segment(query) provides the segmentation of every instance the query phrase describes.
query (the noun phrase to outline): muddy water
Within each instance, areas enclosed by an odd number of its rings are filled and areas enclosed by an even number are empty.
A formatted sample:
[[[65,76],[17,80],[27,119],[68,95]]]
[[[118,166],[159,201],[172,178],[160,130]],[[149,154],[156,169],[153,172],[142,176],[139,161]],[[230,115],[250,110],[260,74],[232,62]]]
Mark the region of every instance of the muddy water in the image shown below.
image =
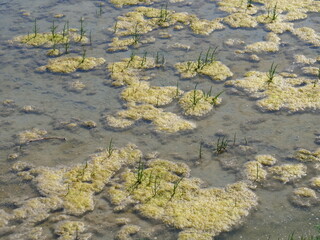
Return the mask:
[[[297,52],[313,58],[320,54],[319,48],[312,48],[289,34],[281,34],[283,43],[279,52],[272,54],[260,54],[261,62],[251,62],[235,56],[234,52],[236,48],[224,45],[224,41],[230,38],[237,39],[250,43],[263,40],[267,32],[262,29],[233,29],[228,27],[204,37],[193,34],[188,27],[180,31],[166,30],[173,37],[165,39],[159,37],[160,29],[145,35],[157,38],[155,43],[128,51],[111,53],[106,51],[107,44],[111,42],[112,33],[106,30],[114,25],[116,17],[134,9],[134,6],[121,9],[114,8],[109,2],[104,2],[100,16],[99,1],[15,1],[0,3],[1,18],[0,79],[0,101],[13,100],[15,104],[1,107],[0,129],[0,206],[8,211],[12,210],[10,203],[38,196],[37,192],[29,183],[23,182],[9,170],[16,160],[8,160],[7,155],[14,153],[20,154],[18,160],[28,162],[36,166],[48,166],[71,165],[85,162],[89,155],[101,148],[106,147],[112,138],[115,146],[123,146],[130,141],[135,144],[145,153],[157,151],[162,158],[186,163],[191,167],[193,176],[202,178],[207,186],[221,187],[241,179],[241,165],[247,161],[253,160],[255,154],[272,154],[281,162],[288,162],[287,158],[299,147],[315,150],[317,146],[314,142],[315,134],[319,129],[319,114],[311,113],[296,114],[278,113],[263,113],[255,107],[255,102],[246,96],[236,94],[230,89],[205,77],[197,77],[191,80],[181,80],[173,67],[176,62],[188,60],[196,60],[201,51],[205,51],[210,47],[218,47],[218,59],[228,66],[234,74],[233,79],[242,77],[248,70],[267,71],[273,61],[279,63],[279,71],[289,71],[300,74],[300,65],[295,63],[293,56]],[[222,96],[224,102],[205,118],[191,120],[197,123],[197,128],[191,132],[180,134],[156,133],[149,123],[140,121],[127,131],[115,131],[105,126],[102,120],[104,114],[118,111],[124,107],[119,97],[122,88],[112,87],[110,77],[104,66],[89,72],[78,72],[67,75],[35,72],[36,68],[47,63],[46,49],[11,45],[6,42],[18,35],[23,35],[33,31],[35,17],[40,32],[49,31],[53,19],[61,31],[65,22],[69,21],[70,27],[80,28],[79,18],[84,16],[87,33],[92,32],[92,45],[87,48],[87,56],[102,57],[109,63],[129,57],[132,51],[141,56],[146,52],[151,56],[158,51],[166,56],[166,65],[163,69],[151,70],[146,73],[154,77],[151,84],[161,86],[175,85],[179,82],[179,88],[188,91],[196,87],[208,91],[212,87],[214,93],[225,91]],[[320,223],[319,206],[304,210],[293,206],[288,202],[288,196],[294,187],[276,183],[272,186],[266,186],[256,190],[260,203],[256,210],[234,231],[222,234],[215,239],[272,239],[285,238],[293,231],[297,234],[313,233],[313,226]],[[128,217],[135,223],[146,229],[152,229],[151,239],[177,239],[177,231],[152,220],[143,219],[131,212],[117,214],[113,212],[108,200],[106,190],[96,196],[96,210],[81,217],[93,234],[92,239],[113,239],[119,228],[112,219],[119,217]],[[185,3],[169,4],[170,9],[195,14],[201,18],[212,19],[227,15],[216,8],[215,3],[201,0]],[[32,143],[19,149],[17,143],[17,133],[34,127],[47,130],[50,136],[54,136],[67,138],[65,142],[56,140]],[[61,128],[61,121],[78,121],[91,120],[97,123],[97,128],[89,129],[78,127],[72,130]],[[226,136],[233,144],[226,153],[219,155],[214,154],[214,147],[220,135]],[[309,18],[297,23],[299,27],[306,26],[316,28],[319,24],[319,16],[311,13]],[[77,80],[85,83],[86,89],[79,93],[68,91],[68,84]],[[37,114],[20,112],[21,108],[26,105],[33,105],[39,110]],[[188,51],[170,47],[175,41],[190,46]],[[51,230],[53,226],[43,223],[43,228],[47,230],[48,239],[56,239]],[[170,111],[181,114],[179,107],[174,103],[165,108]],[[239,145],[247,145],[251,149],[246,151],[240,149]],[[81,53],[81,46],[76,46],[71,51]],[[202,156],[199,160],[199,145],[203,143]],[[313,175],[299,181],[300,185],[307,182]],[[52,18],[57,13],[65,14],[63,18]],[[22,12],[30,12],[30,16],[23,16]],[[234,169],[226,168],[226,164],[233,165]],[[153,7],[160,7],[159,3]]]

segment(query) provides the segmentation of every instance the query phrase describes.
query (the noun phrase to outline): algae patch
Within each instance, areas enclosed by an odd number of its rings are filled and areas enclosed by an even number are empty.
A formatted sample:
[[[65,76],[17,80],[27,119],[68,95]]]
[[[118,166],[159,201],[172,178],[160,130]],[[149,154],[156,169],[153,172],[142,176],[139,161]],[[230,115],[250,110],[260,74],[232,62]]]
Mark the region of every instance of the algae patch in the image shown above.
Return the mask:
[[[170,133],[174,133],[180,131],[193,130],[196,126],[193,122],[186,120],[173,113],[169,112],[165,112],[165,111],[159,108],[154,107],[153,105],[147,104],[138,105],[134,104],[128,104],[128,109],[117,112],[115,115],[107,115],[106,120],[109,126],[116,128],[126,128],[132,125],[136,121],[144,119],[152,122],[155,126],[157,131],[162,131]]]
[[[204,115],[208,113],[212,110],[214,106],[216,106],[220,104],[222,100],[218,96],[214,97],[209,94],[208,95],[202,91],[200,90],[195,90],[197,89],[190,91],[185,93],[179,100],[179,104],[183,110],[185,115],[197,116],[199,117]]]
[[[320,110],[320,86],[313,84],[313,80],[305,78],[299,78],[283,77],[279,75],[275,75],[271,82],[267,72],[250,71],[245,74],[245,78],[227,81],[224,85],[234,87],[248,94],[250,97],[258,99],[257,106],[264,111],[273,111],[286,110],[290,112],[304,112],[311,111],[316,112]]]
[[[209,77],[214,81],[221,81],[225,80],[229,77],[233,76],[233,74],[228,67],[219,61],[209,61],[209,62],[199,59],[201,60],[195,61],[191,61],[183,62],[175,64],[175,67],[181,75],[182,78],[192,78],[196,76],[197,74],[201,74]]]
[[[166,224],[170,225],[182,230],[179,239],[189,239],[193,236],[199,236],[195,239],[204,239],[200,236],[214,236],[223,231],[229,231],[234,227],[242,222],[244,217],[248,215],[250,209],[257,205],[257,197],[248,187],[244,182],[239,182],[229,185],[224,188],[200,188],[201,180],[194,178],[188,178],[189,169],[185,166],[181,167],[175,163],[160,159],[147,161],[147,166],[142,170],[141,166],[135,170],[127,170],[121,176],[121,183],[115,183],[109,190],[112,203],[117,207],[129,204],[135,204],[134,208],[143,216],[162,221]],[[138,174],[139,171],[142,176],[140,179]]]
[[[54,59],[50,59],[48,64],[37,69],[40,71],[48,70],[48,71],[56,73],[70,73],[74,72],[78,70],[82,70],[86,71],[91,70],[97,66],[101,65],[105,63],[105,59],[101,58],[89,57],[74,56],[76,57],[59,57]]]

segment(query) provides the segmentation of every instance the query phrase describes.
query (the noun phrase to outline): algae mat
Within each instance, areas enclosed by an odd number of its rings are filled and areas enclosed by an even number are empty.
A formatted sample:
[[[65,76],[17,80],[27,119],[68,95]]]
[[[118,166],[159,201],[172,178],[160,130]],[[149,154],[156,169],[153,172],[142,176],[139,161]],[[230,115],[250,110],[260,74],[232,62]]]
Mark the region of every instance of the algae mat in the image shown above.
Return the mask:
[[[232,239],[286,239],[294,232],[296,236],[318,236],[320,209],[320,135],[319,124],[320,102],[320,64],[319,1],[274,1],[212,0],[188,1],[184,0],[108,1],[26,1],[16,0],[0,4],[1,18],[0,124],[1,128],[0,150],[0,235],[1,239]]]

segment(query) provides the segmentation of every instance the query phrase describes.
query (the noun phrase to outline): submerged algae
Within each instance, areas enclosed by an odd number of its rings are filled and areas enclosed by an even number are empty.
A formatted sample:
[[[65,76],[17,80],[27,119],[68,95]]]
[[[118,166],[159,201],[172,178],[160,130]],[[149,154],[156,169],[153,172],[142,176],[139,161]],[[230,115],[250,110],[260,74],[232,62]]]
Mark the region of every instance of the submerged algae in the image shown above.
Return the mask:
[[[194,77],[198,74],[209,76],[212,80],[217,81],[222,81],[228,78],[229,77],[233,76],[233,74],[228,67],[219,61],[213,61],[209,63],[208,63],[201,60],[197,61],[191,61],[183,62],[175,64],[175,68],[176,68],[183,78],[190,78]]]
[[[214,236],[223,231],[230,231],[232,227],[241,223],[244,217],[248,215],[251,208],[257,205],[257,197],[248,187],[245,183],[239,182],[226,186],[226,188],[200,188],[201,180],[194,178],[188,178],[188,176],[182,173],[176,173],[174,169],[180,168],[173,163],[167,164],[163,164],[167,160],[157,159],[147,162],[147,166],[143,171],[143,176],[142,181],[137,184],[137,173],[131,170],[124,172],[121,178],[122,184],[116,183],[111,187],[109,191],[112,203],[116,205],[127,204],[130,202],[135,204],[134,208],[138,210],[142,216],[162,221],[183,231],[179,236],[179,239],[189,239],[198,237],[193,239],[203,239],[204,236]]]
[[[320,188],[320,176],[318,176],[313,178],[310,180],[311,184],[310,182],[311,187],[312,187],[318,190],[319,192]]]
[[[269,170],[273,175],[274,173],[274,178],[279,180],[285,183],[298,179],[304,176],[306,176],[307,172],[307,167],[303,164],[282,164],[284,165],[274,166],[269,168]]]
[[[43,137],[47,134],[47,131],[42,129],[34,128],[33,129],[24,131],[18,134],[19,142],[21,144],[27,143],[31,141],[37,140]]]
[[[66,213],[76,215],[80,215],[88,211],[93,210],[94,206],[93,195],[102,190],[113,174],[126,164],[131,164],[138,160],[141,156],[141,152],[133,145],[129,145],[124,148],[118,149],[113,149],[112,154],[107,150],[91,157],[91,159],[84,164],[75,166],[70,168],[50,168],[44,167],[32,168],[28,170],[22,169],[22,171],[29,171],[33,177],[34,175],[33,182],[39,192],[47,198],[55,198],[62,202],[63,207]]]
[[[157,0],[111,0],[109,1],[117,7],[121,7],[120,8],[127,5],[131,5],[146,4],[151,4],[155,1]]]
[[[151,38],[145,40],[141,38],[141,35],[160,28],[165,28],[179,24],[189,25],[192,31],[197,34],[208,35],[215,30],[219,30],[226,27],[221,23],[222,19],[218,18],[213,20],[199,19],[196,15],[192,15],[187,13],[177,13],[173,10],[152,8],[150,7],[137,7],[135,11],[126,13],[124,16],[119,16],[113,29],[109,29],[118,37],[113,38],[111,43],[108,45],[110,46],[109,51],[126,50],[131,46],[139,45],[141,43],[146,43],[150,42]],[[123,39],[119,39],[119,37],[127,37]]]
[[[218,97],[213,97],[205,94],[203,91],[199,90],[191,90],[193,91],[186,92],[179,100],[179,104],[183,110],[185,115],[198,116],[202,116],[210,112],[213,108],[215,106],[220,104],[222,100]]]
[[[53,59],[49,60],[48,64],[39,68],[38,70],[42,71],[47,69],[48,70],[52,72],[59,73],[69,73],[77,71],[78,69],[87,71],[92,69],[104,63],[105,59],[101,58],[89,57],[74,56],[76,57],[60,57]]]
[[[136,225],[124,225],[117,234],[117,239],[120,240],[128,240],[133,239],[129,236],[135,234],[140,231],[141,227]]]
[[[136,121],[142,119],[150,121],[156,126],[156,130],[161,131],[172,133],[180,131],[192,130],[197,126],[193,123],[186,120],[171,112],[166,112],[159,108],[157,108],[150,104],[146,104],[138,105],[132,103],[128,105],[128,109],[117,112],[115,116],[109,115],[106,116],[106,120],[109,126],[116,128],[126,128],[132,125]]]
[[[257,26],[258,24],[255,18],[249,14],[245,12],[237,12],[239,13],[235,13],[231,14],[224,18],[224,21],[232,27],[237,28],[244,27],[249,28],[253,28]]]
[[[266,179],[267,173],[267,171],[263,169],[263,165],[257,161],[249,161],[244,165],[245,169],[244,171],[247,179],[253,182],[260,182]]]
[[[153,58],[136,56],[137,55],[134,55],[129,58],[126,58],[119,62],[116,62],[108,64],[107,68],[111,75],[112,81],[113,79],[112,85],[117,86],[139,84],[141,78],[140,74],[142,70],[151,69],[156,67],[157,65],[154,59]],[[143,80],[147,80],[150,78],[148,77]]]
[[[294,154],[294,158],[302,162],[320,162],[320,147],[313,152],[310,151],[305,149],[300,149]]]
[[[257,102],[258,107],[262,110],[276,111],[283,110],[287,110],[290,112],[320,111],[320,86],[314,85],[312,79],[300,78],[287,78],[277,75],[271,81],[268,77],[268,73],[264,72],[251,71],[245,74],[245,78],[227,81],[224,85],[234,87],[242,91],[246,92],[249,96],[260,99]]]
[[[151,104],[155,106],[161,106],[166,105],[173,101],[173,99],[179,96],[179,95],[183,92],[176,87],[170,86],[162,87],[154,86],[150,86],[149,82],[142,81],[138,82],[140,83],[133,83],[122,91],[121,96],[122,98],[128,102],[146,103]]]
[[[277,159],[270,155],[258,155],[255,157],[256,161],[257,161],[263,165],[267,166],[271,166],[275,164],[277,161]]]
[[[289,200],[294,204],[301,207],[310,207],[318,203],[319,201],[316,192],[312,189],[305,187],[301,187],[294,189],[294,190]]]
[[[87,239],[91,238],[91,234],[83,234],[85,227],[84,223],[79,221],[61,221],[63,222],[59,222],[55,229],[55,232],[58,236],[59,234],[59,240],[75,240],[80,238],[84,240]]]
[[[256,42],[246,46],[244,51],[247,52],[274,52],[279,51],[280,39],[277,35],[277,34],[271,32],[270,34],[269,32],[266,38],[266,41]]]
[[[73,31],[69,30],[68,32],[64,33],[41,33],[24,35],[15,37],[11,42],[14,43],[20,43],[32,46],[37,46],[51,47],[57,44],[63,44],[71,42],[79,42],[83,44],[84,44],[89,42],[88,38],[77,33]]]

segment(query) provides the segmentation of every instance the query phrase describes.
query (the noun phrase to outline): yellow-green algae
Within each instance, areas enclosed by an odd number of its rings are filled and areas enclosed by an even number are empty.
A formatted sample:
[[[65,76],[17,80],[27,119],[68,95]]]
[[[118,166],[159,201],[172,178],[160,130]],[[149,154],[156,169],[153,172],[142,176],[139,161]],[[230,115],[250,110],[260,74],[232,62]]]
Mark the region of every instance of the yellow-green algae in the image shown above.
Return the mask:
[[[219,61],[213,61],[209,63],[204,64],[202,60],[200,60],[200,64],[198,61],[191,61],[183,62],[175,64],[175,67],[181,75],[182,78],[190,78],[194,77],[198,74],[209,76],[212,80],[217,81],[222,81],[228,78],[229,77],[233,76],[233,74],[228,67]],[[198,66],[200,65],[201,67]]]
[[[44,66],[39,68],[40,71],[46,70],[46,69],[52,72],[59,73],[69,73],[77,71],[78,69],[87,71],[92,69],[104,63],[105,59],[104,58],[86,57],[79,56],[76,56],[72,57],[59,57],[54,59],[50,59],[48,64]]]
[[[307,12],[320,12],[320,6],[319,1],[311,0],[304,1],[296,0],[292,1],[288,0],[258,0],[251,3],[250,5],[248,1],[236,0],[211,0],[213,1],[218,1],[219,9],[230,14],[222,19],[231,26],[234,27],[254,27],[259,23],[265,24],[266,28],[274,33],[280,34],[288,30],[302,40],[315,46],[320,46],[320,35],[311,28],[307,27],[295,28],[291,21],[294,21],[307,18]],[[255,48],[263,48],[268,51],[275,51],[277,47],[274,42],[259,42],[254,45]],[[259,2],[259,5],[255,4]]]
[[[85,226],[83,222],[77,221],[63,221],[59,223],[55,229],[55,234],[59,235],[59,240],[74,240],[80,238],[82,234],[80,233],[84,232],[85,228]]]
[[[303,12],[301,13],[314,12],[318,12],[320,9],[320,4],[318,1],[312,0],[308,0],[304,1],[298,0],[257,0],[253,1],[253,5],[251,7],[247,5],[247,1],[237,0],[212,0],[214,1],[218,1],[219,7],[221,10],[229,12],[237,12],[240,10],[238,9],[245,11],[250,11],[251,8],[255,8],[259,7],[254,4],[257,3],[263,4],[264,5],[260,7],[265,10],[270,10],[276,6],[276,10],[279,12],[285,12],[285,11],[289,13],[292,12],[296,13]]]
[[[153,58],[136,56],[131,56],[133,57],[123,59],[123,60],[119,62],[115,62],[108,64],[107,68],[111,75],[112,81],[113,79],[112,85],[117,86],[129,85],[138,84],[142,78],[141,76],[141,72],[142,70],[151,69],[157,66],[156,62]],[[144,78],[143,79],[143,80],[147,80],[150,78],[148,77]]]
[[[80,215],[88,211],[93,210],[94,206],[93,195],[96,193],[101,191],[114,173],[120,169],[123,165],[132,164],[140,159],[141,155],[141,151],[136,148],[136,146],[130,144],[125,147],[118,149],[107,149],[107,150],[92,156],[91,159],[84,164],[80,164],[69,168],[65,167],[61,168],[51,168],[43,167],[33,168],[29,171],[34,177],[33,181],[37,189],[46,200],[51,198],[61,200],[65,213],[76,215]]]
[[[271,32],[267,34],[266,41],[264,41],[256,42],[246,46],[244,51],[247,52],[274,52],[279,51],[280,39],[277,35],[277,34]]]
[[[186,92],[179,100],[179,104],[183,110],[185,115],[198,116],[202,116],[210,112],[213,108],[213,106],[219,105],[221,103],[222,99],[218,97],[215,97],[207,95],[201,90],[191,90],[193,91]]]
[[[305,187],[301,187],[294,189],[292,194],[290,198],[289,199],[292,203],[301,207],[310,207],[318,203],[319,201],[317,195],[317,193],[312,189]]]
[[[294,153],[294,158],[302,162],[320,162],[320,147],[313,152],[310,151],[306,149],[301,149],[297,150],[295,154]]]
[[[137,121],[141,119],[151,121],[156,126],[156,130],[172,133],[179,131],[190,130],[197,126],[193,123],[184,119],[173,113],[164,111],[164,110],[157,107],[169,104],[175,98],[176,98],[184,92],[177,87],[169,86],[164,87],[152,86],[147,82],[142,80],[148,80],[150,77],[142,78],[142,70],[150,69],[158,66],[154,58],[133,56],[126,58],[119,62],[115,62],[108,65],[108,69],[111,73],[111,78],[114,80],[112,84],[116,86],[121,86],[126,85],[126,87],[121,94],[122,99],[127,101],[126,108],[128,109],[120,111],[113,115],[108,114],[105,118],[108,125],[113,128],[124,129],[130,127]]]
[[[312,178],[310,181],[310,183],[311,187],[316,188],[314,189],[320,190],[320,176],[319,176]]]
[[[43,129],[34,128],[30,130],[26,130],[22,132],[21,131],[18,135],[20,145],[21,144],[28,143],[26,142],[37,140],[43,138],[47,133],[47,131]]]
[[[257,161],[248,161],[244,166],[244,171],[246,178],[247,179],[254,182],[260,182],[266,179],[267,173],[267,172],[264,168],[263,170],[263,165]]]
[[[307,27],[300,27],[302,28],[297,28],[292,31],[292,33],[302,40],[317,47],[319,47],[320,45],[320,34],[317,33],[314,29]]]
[[[121,176],[121,183],[116,183],[110,188],[109,193],[113,204],[117,206],[129,204],[135,204],[134,208],[143,216],[161,221],[178,229],[185,230],[178,239],[189,239],[198,237],[193,239],[208,239],[209,234],[213,236],[217,235],[223,231],[229,231],[235,226],[241,223],[244,217],[248,215],[250,209],[257,205],[257,197],[248,187],[246,183],[242,182],[238,182],[228,185],[224,188],[200,188],[202,181],[196,178],[189,178],[188,174],[190,170],[186,167],[182,168],[177,164],[161,159],[147,161],[147,167],[143,169],[141,181],[137,183],[138,175],[137,170],[127,170]]]
[[[239,12],[231,14],[224,18],[224,22],[225,22],[232,27],[237,28],[241,27],[252,28],[256,27],[258,23],[257,22],[255,18],[255,17],[252,16],[245,12]]]
[[[159,9],[147,7],[139,7],[134,10],[136,11],[126,13],[124,16],[119,16],[115,25],[113,29],[110,29],[117,37],[113,38],[112,43],[109,44],[110,48],[109,49],[110,51],[123,50],[127,50],[129,46],[135,45],[139,45],[139,43],[143,43],[145,40],[141,38],[141,35],[159,28],[165,28],[179,24],[189,25],[195,34],[208,35],[215,30],[223,29],[224,25],[220,23],[223,20],[219,18],[213,20],[199,19],[196,15],[192,15],[187,13],[176,13],[175,11],[164,9]],[[127,38],[121,39],[118,37],[126,37]],[[148,38],[146,42],[151,42]]]
[[[257,161],[263,165],[268,166],[270,166],[274,165],[277,161],[277,159],[270,155],[264,155],[263,154],[255,156],[256,161]]]
[[[108,125],[115,128],[126,128],[132,125],[134,122],[142,119],[150,121],[155,125],[157,131],[162,131],[170,133],[181,131],[192,130],[197,126],[192,122],[186,120],[171,112],[166,112],[162,109],[156,107],[150,104],[145,104],[137,105],[133,103],[129,103],[127,109],[117,112],[115,116],[109,114],[106,118]]]
[[[300,77],[301,78],[295,78],[285,77],[276,74],[271,82],[267,72],[250,71],[245,74],[245,78],[227,81],[224,85],[234,87],[245,92],[252,97],[261,99],[257,101],[258,107],[262,110],[274,111],[287,110],[290,112],[319,111],[320,109],[320,85],[313,85],[314,80]]]
[[[174,98],[178,97],[183,92],[176,87],[170,86],[163,87],[155,86],[150,86],[150,83],[143,81],[141,81],[137,83],[133,83],[124,89],[121,94],[122,99],[126,100],[128,102],[146,103],[151,104],[157,106],[161,106],[166,105],[172,102]]]
[[[140,231],[141,227],[136,225],[124,225],[119,231],[117,234],[116,238],[119,240],[128,240],[133,239],[129,236],[135,234]]]
[[[83,44],[88,43],[89,40],[86,36],[82,36],[79,34],[73,31],[69,30],[68,32],[64,34],[60,33],[54,33],[56,34],[48,33],[36,33],[38,34],[33,33],[31,34],[18,36],[14,38],[13,37],[12,43],[20,43],[32,46],[38,46],[51,47],[57,44],[63,44],[71,42],[79,42]]]
[[[76,80],[68,84],[67,88],[69,91],[78,92],[78,93],[82,91],[86,88],[86,85],[82,82],[78,80]]]
[[[303,73],[317,76],[318,78],[320,69],[319,67],[303,67],[302,69]]]
[[[305,187],[302,187],[294,189],[293,193],[298,196],[302,197],[306,197],[317,198],[316,192],[313,190],[309,188]]]
[[[274,166],[269,168],[268,171],[275,175],[272,177],[279,180],[285,183],[301,178],[307,174],[307,167],[303,164],[282,164],[284,165]]]
[[[23,106],[20,110],[20,112],[27,113],[32,113],[37,114],[42,113],[40,112],[42,111],[34,106],[30,105],[27,105]]]
[[[212,234],[206,232],[202,232],[195,230],[184,230],[180,232],[179,231],[178,239],[181,240],[212,240]]]
[[[131,5],[146,4],[151,4],[156,0],[111,0],[109,1],[117,7],[121,7],[120,8],[127,5]]]
[[[298,54],[300,55],[294,55],[295,62],[299,63],[308,64],[308,65],[313,64],[318,61],[316,60],[318,59],[308,58],[304,55]]]

